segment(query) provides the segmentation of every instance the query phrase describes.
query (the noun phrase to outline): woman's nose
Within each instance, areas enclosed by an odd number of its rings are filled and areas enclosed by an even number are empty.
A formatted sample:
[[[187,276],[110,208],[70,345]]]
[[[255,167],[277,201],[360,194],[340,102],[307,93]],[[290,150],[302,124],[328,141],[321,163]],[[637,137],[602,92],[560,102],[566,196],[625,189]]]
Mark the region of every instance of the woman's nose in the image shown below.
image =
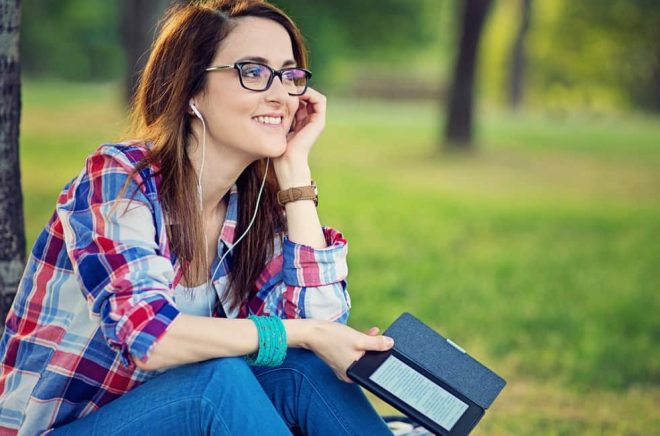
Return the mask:
[[[270,87],[267,92],[269,100],[278,100],[282,102],[289,96],[288,91],[284,85],[280,76],[274,76]]]

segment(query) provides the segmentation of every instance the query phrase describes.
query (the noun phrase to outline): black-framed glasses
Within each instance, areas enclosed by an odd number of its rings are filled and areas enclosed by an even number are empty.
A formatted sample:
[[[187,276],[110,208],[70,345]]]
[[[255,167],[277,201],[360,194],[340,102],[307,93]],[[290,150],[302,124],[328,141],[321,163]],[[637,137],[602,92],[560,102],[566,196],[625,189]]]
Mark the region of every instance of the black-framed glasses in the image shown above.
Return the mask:
[[[246,89],[253,91],[262,92],[269,89],[275,76],[279,77],[289,95],[294,96],[298,96],[302,95],[306,92],[312,73],[305,69],[297,67],[291,67],[275,70],[269,66],[258,62],[240,62],[230,65],[217,65],[206,68],[206,72],[223,70],[232,68],[237,70],[241,86]]]

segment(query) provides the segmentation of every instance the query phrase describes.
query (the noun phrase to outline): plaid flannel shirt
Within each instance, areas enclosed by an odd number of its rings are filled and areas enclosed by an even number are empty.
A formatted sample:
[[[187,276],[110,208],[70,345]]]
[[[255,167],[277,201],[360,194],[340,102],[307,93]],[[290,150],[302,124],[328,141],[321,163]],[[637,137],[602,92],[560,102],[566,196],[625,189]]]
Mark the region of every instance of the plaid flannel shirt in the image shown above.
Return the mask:
[[[88,158],[81,174],[66,186],[58,197],[55,213],[36,241],[5,324],[5,330],[0,341],[0,434],[35,435],[65,424],[90,413],[166,370],[146,371],[137,368],[132,359],[145,359],[154,345],[180,313],[173,298],[173,291],[182,276],[180,265],[170,248],[165,228],[166,222],[158,196],[160,181],[156,167],[148,166],[131,177],[132,169],[148,154],[147,146],[140,143],[123,143],[102,146]],[[258,280],[256,295],[227,317],[245,317],[250,314],[273,314],[283,318],[313,318],[346,322],[351,302],[345,284],[347,243],[340,233],[330,228],[323,228],[328,247],[319,250],[275,236],[275,251]],[[218,266],[219,259],[233,244],[237,218],[238,192],[235,186],[230,190],[226,215],[218,245],[218,255],[211,269],[215,274],[212,281],[220,302],[224,304],[230,255]],[[128,194],[121,199],[119,194],[129,177]],[[213,316],[222,316],[217,306]]]

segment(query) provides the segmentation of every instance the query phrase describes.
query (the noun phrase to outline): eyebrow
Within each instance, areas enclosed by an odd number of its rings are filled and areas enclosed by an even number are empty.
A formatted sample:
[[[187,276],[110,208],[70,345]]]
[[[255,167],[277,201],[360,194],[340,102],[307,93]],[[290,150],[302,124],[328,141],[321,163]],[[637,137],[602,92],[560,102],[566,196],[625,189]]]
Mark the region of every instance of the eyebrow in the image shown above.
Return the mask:
[[[253,61],[265,64],[269,64],[269,61],[265,58],[258,56],[248,56],[242,58],[235,62]],[[296,66],[296,61],[290,59],[285,61],[282,65],[282,67],[292,66]]]

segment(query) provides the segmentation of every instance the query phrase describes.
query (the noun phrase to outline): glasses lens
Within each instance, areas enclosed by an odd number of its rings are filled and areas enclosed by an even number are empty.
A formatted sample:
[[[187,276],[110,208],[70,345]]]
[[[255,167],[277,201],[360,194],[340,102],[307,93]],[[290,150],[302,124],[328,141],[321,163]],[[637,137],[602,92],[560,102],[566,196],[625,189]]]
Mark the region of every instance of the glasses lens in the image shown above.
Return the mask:
[[[244,86],[250,89],[258,91],[265,90],[271,75],[271,72],[265,65],[253,63],[242,64],[240,68],[241,79]]]
[[[288,89],[290,94],[302,94],[306,89],[309,77],[309,73],[305,70],[296,68],[288,69],[282,71],[282,79],[283,83]]]

